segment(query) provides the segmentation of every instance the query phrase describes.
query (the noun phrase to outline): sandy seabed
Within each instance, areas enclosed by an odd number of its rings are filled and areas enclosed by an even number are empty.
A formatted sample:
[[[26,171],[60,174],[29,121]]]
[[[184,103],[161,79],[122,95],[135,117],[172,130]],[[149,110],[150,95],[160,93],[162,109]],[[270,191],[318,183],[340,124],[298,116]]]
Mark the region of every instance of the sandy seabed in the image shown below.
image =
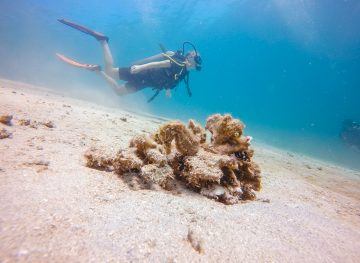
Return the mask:
[[[5,130],[10,137],[0,139],[0,262],[69,262],[116,262],[245,262],[358,262],[360,255],[360,173],[283,150],[255,143],[255,160],[262,169],[263,187],[256,201],[246,202],[228,206],[187,190],[177,194],[161,190],[133,190],[122,178],[111,172],[93,170],[84,166],[83,153],[91,147],[105,147],[114,151],[127,146],[130,138],[137,134],[154,132],[166,120],[155,116],[134,114],[120,109],[106,107],[57,94],[52,91],[22,83],[0,79],[0,115],[13,115],[10,125],[0,123],[0,130]]]

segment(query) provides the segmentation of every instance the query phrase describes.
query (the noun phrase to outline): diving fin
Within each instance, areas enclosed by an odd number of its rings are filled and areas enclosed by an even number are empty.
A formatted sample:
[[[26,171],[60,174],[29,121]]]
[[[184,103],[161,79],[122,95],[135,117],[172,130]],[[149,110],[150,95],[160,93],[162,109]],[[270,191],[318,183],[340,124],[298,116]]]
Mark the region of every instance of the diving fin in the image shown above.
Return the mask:
[[[56,56],[61,60],[66,63],[75,67],[86,69],[92,71],[99,71],[101,70],[101,66],[92,64],[84,64],[73,60],[61,54],[56,53]]]
[[[108,42],[109,38],[101,33],[94,31],[83,26],[67,20],[63,19],[58,19],[59,22],[69,26],[80,31],[84,33],[92,36],[96,38],[97,40],[102,41],[104,40]]]

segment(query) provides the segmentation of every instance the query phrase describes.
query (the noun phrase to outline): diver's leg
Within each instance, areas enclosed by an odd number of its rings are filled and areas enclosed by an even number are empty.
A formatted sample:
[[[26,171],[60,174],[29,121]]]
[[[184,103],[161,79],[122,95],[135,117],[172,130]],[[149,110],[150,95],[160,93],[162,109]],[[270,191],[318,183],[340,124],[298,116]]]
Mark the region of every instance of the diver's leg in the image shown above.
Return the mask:
[[[139,90],[138,89],[130,84],[129,83],[123,84],[118,84],[116,80],[115,80],[105,72],[103,71],[99,71],[99,73],[105,80],[110,86],[117,94],[117,95],[121,96],[132,93],[133,93]]]
[[[119,80],[119,68],[115,68],[113,65],[114,63],[112,55],[107,41],[102,40],[100,43],[102,47],[104,56],[105,70],[106,74],[112,78],[116,80]]]
[[[105,72],[103,71],[99,71],[99,73],[109,85],[116,93],[120,96],[124,95],[128,93],[126,87],[125,89],[125,85],[119,84],[118,84],[116,80],[110,76]]]
[[[64,24],[80,31],[86,34],[90,35],[94,37],[100,42],[103,49],[105,64],[105,71],[107,75],[116,80],[120,79],[119,78],[118,72],[118,68],[114,68],[113,65],[113,59],[108,44],[109,38],[103,34],[90,29],[86,27],[65,19],[58,19],[58,21]],[[70,62],[66,61],[64,61],[68,63]],[[60,59],[65,60],[61,58],[60,56]],[[84,67],[83,65],[80,67]]]

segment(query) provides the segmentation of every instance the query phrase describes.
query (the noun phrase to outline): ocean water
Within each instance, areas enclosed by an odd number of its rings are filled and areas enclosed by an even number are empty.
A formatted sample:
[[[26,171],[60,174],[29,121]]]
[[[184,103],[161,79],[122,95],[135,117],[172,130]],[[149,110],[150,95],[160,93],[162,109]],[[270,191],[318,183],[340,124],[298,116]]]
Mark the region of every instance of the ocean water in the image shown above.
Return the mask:
[[[220,1],[210,0],[148,0],[100,1],[0,0],[0,77],[49,87],[61,91],[67,91],[104,104],[149,112],[157,115],[184,120],[192,118],[204,123],[206,116],[215,113],[230,113],[247,123],[246,133],[254,136],[256,141],[312,156],[359,170],[360,166],[360,152],[346,146],[339,138],[342,123],[345,119],[360,120],[360,2],[356,0],[224,0]],[[92,38],[57,22],[57,18],[67,18],[110,36],[110,46],[117,66],[128,66],[133,61],[159,53],[159,42],[171,50],[180,49],[183,41],[189,40],[195,44],[203,59],[203,71],[191,73],[190,80],[193,96],[188,98],[183,84],[174,90],[170,100],[163,92],[151,105],[145,102],[153,93],[150,89],[122,98],[117,98],[108,86],[94,73],[69,67],[56,59],[55,52],[62,53],[83,62],[102,64],[102,54],[99,44]]]

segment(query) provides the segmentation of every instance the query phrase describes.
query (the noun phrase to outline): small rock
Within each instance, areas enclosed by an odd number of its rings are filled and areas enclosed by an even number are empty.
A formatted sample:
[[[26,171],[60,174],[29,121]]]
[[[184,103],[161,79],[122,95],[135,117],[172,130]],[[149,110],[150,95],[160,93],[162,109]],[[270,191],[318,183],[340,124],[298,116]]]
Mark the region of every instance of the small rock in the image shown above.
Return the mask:
[[[260,201],[266,203],[270,203],[270,199],[266,198],[259,198],[261,199],[257,199]]]
[[[35,120],[35,122],[32,122],[30,125],[31,128],[37,129],[38,128],[38,124]]]
[[[39,160],[35,161],[26,163],[24,163],[24,165],[34,167],[38,173],[42,172],[48,169],[49,163],[48,161]]]
[[[204,252],[203,244],[203,240],[193,231],[195,230],[189,229],[188,232],[187,239],[191,245],[194,250],[201,254]]]
[[[48,121],[46,122],[42,122],[43,125],[49,128],[54,128],[55,126],[53,122],[52,121]]]
[[[20,249],[16,254],[17,257],[21,257],[25,256],[29,254],[29,251],[25,249]]]
[[[0,132],[0,139],[10,138],[12,135],[12,133],[7,131],[6,129],[1,129]]]
[[[119,119],[122,120],[120,121],[127,122],[127,118],[123,117]]]
[[[25,163],[25,165],[32,165],[45,166],[49,166],[49,162],[48,161],[40,160],[35,160],[37,161],[29,162]]]
[[[19,125],[24,126],[29,126],[31,122],[30,119],[20,119],[18,122]]]
[[[1,115],[0,118],[0,123],[2,123],[9,126],[11,125],[11,121],[13,117],[12,115]]]

